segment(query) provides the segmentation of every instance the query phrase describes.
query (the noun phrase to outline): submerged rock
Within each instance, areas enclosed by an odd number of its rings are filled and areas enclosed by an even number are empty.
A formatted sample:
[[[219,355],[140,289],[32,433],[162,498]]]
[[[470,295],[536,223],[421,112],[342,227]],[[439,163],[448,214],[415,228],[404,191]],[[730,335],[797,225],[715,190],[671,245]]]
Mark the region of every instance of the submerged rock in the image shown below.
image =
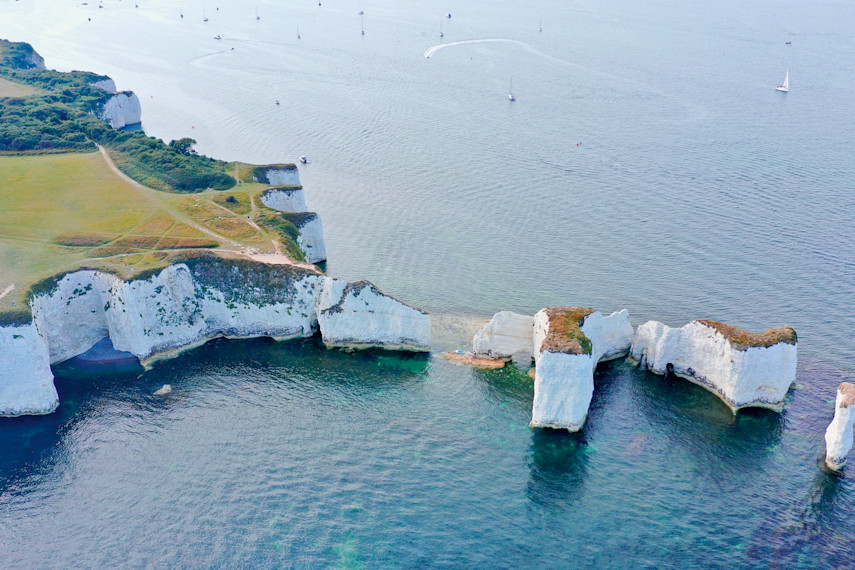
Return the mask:
[[[631,351],[632,359],[656,374],[672,373],[704,387],[717,395],[734,411],[746,407],[762,407],[777,409],[781,406],[788,390],[795,380],[797,357],[797,334],[791,327],[776,327],[761,333],[752,333],[717,321],[697,320],[679,328],[672,328],[656,321],[650,321],[638,327],[634,336]]]
[[[539,311],[534,318],[533,334],[535,353],[535,372],[534,397],[531,425],[535,427],[562,428],[577,432],[584,425],[593,393],[593,374],[597,363],[625,355],[630,347],[633,331],[629,321],[629,313],[625,310],[613,313],[606,318],[592,309],[576,308],[549,308]]]
[[[173,389],[171,385],[169,384],[165,384],[159,389],[153,393],[153,395],[158,396],[163,396],[172,393]]]
[[[846,457],[853,444],[853,424],[855,424],[855,384],[844,382],[839,385],[837,392],[834,417],[825,432],[826,450],[825,464],[831,469],[836,471],[842,469],[846,463]]]

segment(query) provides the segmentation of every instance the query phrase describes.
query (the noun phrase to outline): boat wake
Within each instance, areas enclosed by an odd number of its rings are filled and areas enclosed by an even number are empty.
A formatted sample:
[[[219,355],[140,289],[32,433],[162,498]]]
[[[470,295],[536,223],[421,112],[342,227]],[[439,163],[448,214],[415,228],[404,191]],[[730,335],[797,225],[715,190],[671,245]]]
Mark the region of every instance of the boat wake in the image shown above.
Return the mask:
[[[441,44],[429,48],[424,55],[425,58],[430,58],[438,52],[446,48],[457,46],[470,44],[493,43],[505,43],[516,44],[530,49],[529,45],[519,41],[510,39],[498,38],[491,38],[489,39],[481,39],[465,40]]]

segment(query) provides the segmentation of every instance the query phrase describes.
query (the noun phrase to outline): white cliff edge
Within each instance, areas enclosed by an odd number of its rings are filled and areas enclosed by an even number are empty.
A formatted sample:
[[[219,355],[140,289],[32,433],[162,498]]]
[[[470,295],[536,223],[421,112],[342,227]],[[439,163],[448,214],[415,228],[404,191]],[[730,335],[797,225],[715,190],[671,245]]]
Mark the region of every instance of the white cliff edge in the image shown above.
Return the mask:
[[[430,342],[429,316],[385,295],[364,281],[353,284],[302,268],[223,259],[211,256],[171,265],[150,276],[126,282],[113,274],[84,269],[64,275],[48,292],[36,294],[32,302],[33,321],[29,324],[0,327],[0,416],[49,413],[58,405],[49,365],[80,355],[107,336],[116,350],[129,352],[146,364],[217,338],[247,338],[263,336],[281,339],[311,336],[320,328],[325,344],[354,348],[375,347],[406,350],[428,350]]]
[[[104,79],[90,83],[91,86],[112,93],[117,91],[116,85],[113,79],[106,77]]]
[[[545,427],[577,431],[581,429],[586,419],[594,388],[593,379],[594,370],[598,362],[621,357],[629,350],[633,333],[628,311],[623,310],[604,317],[598,312],[592,312],[583,317],[583,321],[579,329],[585,337],[568,343],[568,331],[572,336],[581,308],[550,308],[539,311],[534,317],[533,338],[536,365],[531,427]]]
[[[655,373],[662,375],[669,371],[709,390],[717,395],[734,411],[746,407],[760,407],[780,409],[788,390],[795,380],[797,360],[797,348],[795,331],[788,327],[766,331],[763,336],[778,331],[791,336],[790,340],[777,342],[768,346],[747,346],[734,344],[718,329],[724,327],[751,336],[760,336],[711,321],[694,321],[680,328],[672,328],[656,321],[649,321],[637,327],[630,352],[631,359]]]
[[[846,465],[846,458],[853,445],[853,424],[855,424],[855,384],[844,382],[839,385],[836,396],[834,417],[825,432],[826,450],[825,464],[828,468],[835,471],[841,470]]]
[[[293,215],[288,218],[297,228],[299,232],[297,243],[309,263],[318,263],[327,259],[327,255],[321,218],[316,213],[307,211],[304,189],[299,186],[299,174],[296,168],[257,167],[254,179],[259,182],[264,182],[280,186],[289,185],[293,187],[283,188],[275,187],[267,190],[261,194],[260,198],[263,204],[272,209]]]
[[[476,333],[473,339],[473,351],[478,358],[504,358],[511,357],[513,361],[520,369],[527,370],[531,365],[534,354],[534,346],[533,335],[534,317],[520,314],[509,311],[502,311],[495,314],[489,322],[480,330]]]
[[[329,279],[323,285],[318,304],[318,321],[324,344],[330,347],[353,348],[380,348],[416,351],[428,351],[430,342],[430,319],[426,313],[403,304],[393,298],[383,295],[371,283],[364,281],[349,283],[345,281]]]
[[[260,195],[260,199],[263,204],[269,208],[283,212],[307,212],[307,208],[304,189],[300,186],[295,187],[277,188],[271,188],[265,191]]]
[[[104,103],[98,113],[98,117],[102,120],[110,124],[111,128],[118,129],[123,128],[129,125],[138,124],[141,122],[141,106],[138,97],[133,92],[127,91],[116,93]]]

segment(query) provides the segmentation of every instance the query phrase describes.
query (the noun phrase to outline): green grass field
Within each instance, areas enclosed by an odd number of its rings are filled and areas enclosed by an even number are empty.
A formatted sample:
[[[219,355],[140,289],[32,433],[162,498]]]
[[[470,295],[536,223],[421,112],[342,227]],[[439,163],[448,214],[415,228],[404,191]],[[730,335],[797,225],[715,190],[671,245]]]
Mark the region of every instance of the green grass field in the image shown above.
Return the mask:
[[[256,224],[255,219],[271,215],[272,211],[262,205],[257,196],[268,186],[261,184],[243,184],[224,192],[210,191],[189,195],[159,192],[136,185],[116,175],[99,152],[82,154],[0,157],[0,296],[13,284],[13,289],[0,299],[0,313],[24,307],[30,284],[50,276],[81,267],[96,267],[111,271],[127,278],[144,271],[168,264],[177,252],[189,249],[217,248],[222,251],[245,251],[249,249],[262,253],[284,252],[294,257],[293,237],[279,233],[273,228]]]

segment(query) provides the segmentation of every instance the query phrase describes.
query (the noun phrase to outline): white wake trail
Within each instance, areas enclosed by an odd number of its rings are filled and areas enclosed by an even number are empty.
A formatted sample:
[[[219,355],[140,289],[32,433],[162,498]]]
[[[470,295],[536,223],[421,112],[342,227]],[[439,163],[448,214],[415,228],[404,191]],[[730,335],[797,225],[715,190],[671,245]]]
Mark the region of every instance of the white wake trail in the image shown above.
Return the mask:
[[[488,39],[481,39],[465,40],[441,44],[431,47],[425,52],[424,57],[429,58],[441,50],[446,48],[468,44],[491,43],[508,43],[520,45],[526,47],[530,47],[523,42],[511,39],[497,38],[490,38]]]

